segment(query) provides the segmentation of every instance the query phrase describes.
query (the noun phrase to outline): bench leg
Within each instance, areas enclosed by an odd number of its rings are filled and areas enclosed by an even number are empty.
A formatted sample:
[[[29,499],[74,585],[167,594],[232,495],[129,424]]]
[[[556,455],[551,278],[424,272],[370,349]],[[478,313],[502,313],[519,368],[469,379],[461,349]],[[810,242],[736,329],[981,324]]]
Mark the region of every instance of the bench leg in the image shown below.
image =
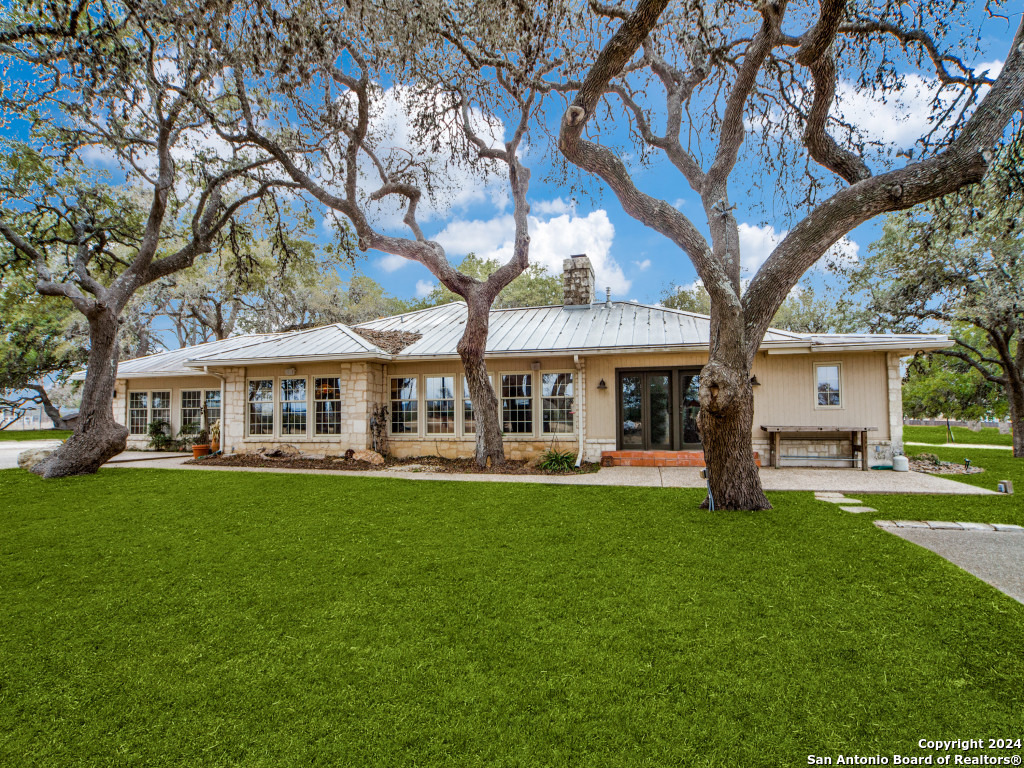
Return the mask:
[[[867,472],[870,468],[869,466],[868,445],[867,441],[868,439],[868,431],[862,431],[860,440],[861,450],[862,470]]]
[[[772,451],[771,464],[773,468],[778,469],[779,467],[781,437],[781,433],[777,432],[773,433]]]

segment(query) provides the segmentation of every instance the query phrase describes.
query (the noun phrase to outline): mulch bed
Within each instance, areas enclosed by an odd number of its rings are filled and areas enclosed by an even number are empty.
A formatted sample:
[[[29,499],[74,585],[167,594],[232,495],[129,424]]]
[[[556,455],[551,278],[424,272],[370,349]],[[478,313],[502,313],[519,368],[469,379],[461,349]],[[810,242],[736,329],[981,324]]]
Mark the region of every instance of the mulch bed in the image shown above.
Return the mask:
[[[983,468],[975,466],[966,467],[963,463],[958,463],[943,461],[933,454],[924,453],[908,458],[909,468],[913,471],[941,475],[960,475],[981,473],[985,471]]]
[[[207,457],[189,460],[184,463],[208,466],[328,470],[389,471],[405,471],[456,474],[554,475],[570,475],[596,472],[600,468],[597,463],[584,463],[578,470],[567,472],[548,471],[529,465],[524,460],[507,460],[502,467],[480,468],[474,460],[469,458],[451,459],[436,457],[397,458],[389,457],[380,465],[338,457],[317,458],[293,457],[271,458],[256,454],[230,454],[223,456]]]

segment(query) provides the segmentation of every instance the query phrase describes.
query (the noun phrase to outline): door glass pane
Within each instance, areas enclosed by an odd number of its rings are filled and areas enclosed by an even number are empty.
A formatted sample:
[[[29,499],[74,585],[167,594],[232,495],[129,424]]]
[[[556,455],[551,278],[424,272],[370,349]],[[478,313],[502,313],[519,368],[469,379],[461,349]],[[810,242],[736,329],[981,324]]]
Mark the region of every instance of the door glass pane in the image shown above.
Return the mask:
[[[692,376],[681,376],[682,396],[682,443],[689,445],[695,445],[700,444],[700,438],[697,426],[697,416],[699,409],[699,375]]]
[[[671,449],[671,401],[670,374],[648,374],[648,383],[650,423],[649,439],[651,449]]]
[[[642,380],[640,375],[622,375],[621,380],[622,448],[630,447],[643,448],[642,402]]]

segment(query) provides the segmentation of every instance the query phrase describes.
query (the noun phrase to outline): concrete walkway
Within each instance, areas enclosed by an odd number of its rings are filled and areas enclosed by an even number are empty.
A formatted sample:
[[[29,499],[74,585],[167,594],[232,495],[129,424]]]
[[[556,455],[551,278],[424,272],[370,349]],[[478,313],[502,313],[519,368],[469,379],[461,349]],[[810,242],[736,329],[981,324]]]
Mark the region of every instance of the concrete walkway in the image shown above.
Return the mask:
[[[927,523],[917,526],[896,525],[907,521],[895,521],[894,525],[879,525],[882,529],[911,542],[930,550],[1024,604],[1024,530],[1013,530],[1016,526],[1002,526],[1004,530],[980,530],[964,527],[969,524],[953,524],[959,528],[943,527],[933,527]]]
[[[1012,451],[1012,446],[985,444],[951,443],[938,444],[917,442],[905,442],[904,445],[909,446],[939,448],[985,449]]]
[[[207,471],[291,473],[367,477],[480,482],[516,482],[570,485],[701,488],[706,485],[696,468],[618,467],[603,468],[596,473],[564,476],[527,475],[454,474],[425,471],[392,470],[372,471],[221,467],[183,464],[188,457],[162,454],[156,459],[152,453],[126,452],[106,466],[124,468],[162,468]],[[881,470],[865,472],[858,470],[842,469],[762,468],[761,477],[764,490],[781,491],[837,491],[860,494],[874,493],[992,495],[993,491],[918,472],[899,473]]]
[[[5,440],[0,442],[0,469],[8,469],[17,467],[17,457],[24,451],[34,449],[53,449],[59,446],[64,441],[51,439],[49,440],[9,441]]]

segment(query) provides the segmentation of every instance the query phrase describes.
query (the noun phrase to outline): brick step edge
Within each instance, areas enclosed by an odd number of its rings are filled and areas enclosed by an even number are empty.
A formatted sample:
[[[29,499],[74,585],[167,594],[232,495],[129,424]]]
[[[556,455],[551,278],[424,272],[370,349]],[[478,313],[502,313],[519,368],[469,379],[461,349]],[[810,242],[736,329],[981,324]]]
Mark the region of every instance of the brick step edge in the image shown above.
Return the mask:
[[[706,466],[704,459],[703,452],[689,451],[603,451],[601,461],[601,467],[625,466],[642,467],[690,467],[701,468]],[[756,466],[761,467],[759,454],[755,451],[754,455]]]

